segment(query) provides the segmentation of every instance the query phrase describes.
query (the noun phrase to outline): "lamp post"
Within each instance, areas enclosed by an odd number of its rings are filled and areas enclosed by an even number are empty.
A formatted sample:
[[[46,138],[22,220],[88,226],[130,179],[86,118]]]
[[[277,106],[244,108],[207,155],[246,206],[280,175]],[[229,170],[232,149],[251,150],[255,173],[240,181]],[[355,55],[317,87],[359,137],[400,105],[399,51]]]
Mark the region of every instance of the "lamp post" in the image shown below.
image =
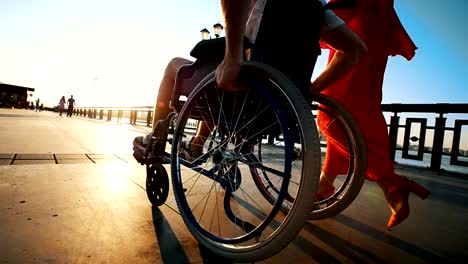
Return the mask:
[[[223,26],[219,23],[217,23],[213,26],[214,28],[214,33],[217,39],[219,37],[222,30],[223,30]]]
[[[219,23],[215,23],[213,27],[214,27],[214,34],[217,39],[220,36],[221,32],[222,31],[224,27]],[[207,40],[211,38],[210,36],[210,32],[205,27],[200,31],[201,33],[202,40]]]
[[[201,33],[202,40],[206,40],[210,38],[209,37],[210,32],[205,28],[204,28],[200,31]]]

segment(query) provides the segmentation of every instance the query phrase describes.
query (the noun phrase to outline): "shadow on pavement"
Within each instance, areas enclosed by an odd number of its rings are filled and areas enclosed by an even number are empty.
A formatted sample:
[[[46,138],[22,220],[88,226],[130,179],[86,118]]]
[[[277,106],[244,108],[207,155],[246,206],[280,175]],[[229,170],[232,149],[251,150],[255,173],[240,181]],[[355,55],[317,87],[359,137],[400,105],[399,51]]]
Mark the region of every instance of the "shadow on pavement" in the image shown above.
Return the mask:
[[[406,241],[394,236],[390,235],[386,232],[383,232],[371,227],[368,225],[362,222],[347,216],[341,214],[336,216],[335,215],[335,220],[339,222],[363,233],[375,239],[383,242],[408,253],[430,263],[455,263],[453,260],[443,257],[433,252]],[[325,230],[314,230],[315,234],[319,237],[323,239],[328,232]]]
[[[176,236],[167,220],[163,214],[157,206],[152,206],[152,214],[153,222],[161,256],[164,263],[171,264],[175,264],[190,263],[190,261]],[[215,254],[204,247],[200,246],[199,248],[200,254],[205,264],[215,263],[219,263],[228,264],[232,262],[223,258]]]
[[[304,231],[309,232],[328,245],[338,251],[350,261],[354,263],[386,263],[386,260],[380,257],[375,253],[364,249],[349,241],[345,240],[334,234],[308,221],[304,226]],[[296,246],[300,247],[306,253],[319,263],[338,263],[341,261],[313,244],[313,242],[302,239],[298,236],[294,242]]]

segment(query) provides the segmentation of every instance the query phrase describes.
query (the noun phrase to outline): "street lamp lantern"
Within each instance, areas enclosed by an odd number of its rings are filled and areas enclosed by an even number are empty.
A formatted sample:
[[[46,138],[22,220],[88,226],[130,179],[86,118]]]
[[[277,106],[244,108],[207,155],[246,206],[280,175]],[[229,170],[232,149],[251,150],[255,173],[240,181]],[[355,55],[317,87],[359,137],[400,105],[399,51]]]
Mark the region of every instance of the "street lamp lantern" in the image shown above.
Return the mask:
[[[216,23],[213,27],[214,27],[214,33],[217,39],[220,35],[222,30],[223,30],[223,26],[220,23]]]
[[[204,28],[200,31],[201,33],[202,40],[206,40],[210,38],[209,37],[210,32],[205,28]]]

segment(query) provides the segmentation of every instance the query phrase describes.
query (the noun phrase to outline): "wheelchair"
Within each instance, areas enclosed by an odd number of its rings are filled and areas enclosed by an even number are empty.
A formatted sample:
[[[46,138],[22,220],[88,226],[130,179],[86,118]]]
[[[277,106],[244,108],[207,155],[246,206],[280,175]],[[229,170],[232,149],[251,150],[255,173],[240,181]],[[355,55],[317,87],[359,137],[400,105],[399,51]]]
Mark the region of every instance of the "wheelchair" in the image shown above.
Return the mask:
[[[306,55],[303,48],[297,48],[295,43],[287,40],[271,42],[272,28],[284,27],[283,23],[273,19],[272,10],[267,4],[254,48],[246,40],[243,45],[251,51],[251,59],[242,66],[238,80],[244,89],[237,93],[227,92],[217,86],[213,72],[223,59],[225,47],[224,38],[200,41],[190,53],[196,60],[193,64],[182,66],[178,71],[170,105],[174,111],[166,117],[165,127],[155,127],[153,134],[161,134],[156,130],[163,130],[163,138],[152,137],[147,148],[147,175],[146,182],[147,196],[152,204],[159,206],[165,203],[169,192],[169,177],[163,163],[170,162],[173,193],[180,213],[189,231],[206,248],[225,258],[240,262],[258,261],[272,256],[288,245],[308,219],[323,219],[337,214],[343,210],[354,200],[363,184],[365,168],[364,146],[356,124],[343,108],[331,99],[319,94],[310,95],[298,88],[310,83],[310,79],[318,52],[319,23],[310,23],[317,26],[316,33],[298,42],[313,48]],[[321,169],[321,142],[326,136],[327,127],[319,131],[315,122],[317,112],[330,117],[331,123],[329,127],[342,134],[348,154],[349,166],[339,178],[335,193],[323,200],[315,201]],[[193,120],[200,122],[208,128],[210,132],[203,145],[203,154],[195,159],[188,158],[184,153],[184,142],[194,135]],[[273,9],[296,14],[299,9],[287,10],[293,5],[269,0],[268,3],[285,5]],[[319,21],[323,6],[303,6],[303,10],[317,10],[315,19]],[[297,18],[311,18],[305,14],[292,17],[290,22],[297,23]],[[278,49],[286,49],[289,53],[280,55]],[[315,5],[313,1],[298,2],[302,4]],[[170,151],[166,151],[166,143],[171,143]],[[285,67],[297,64],[297,68]]]

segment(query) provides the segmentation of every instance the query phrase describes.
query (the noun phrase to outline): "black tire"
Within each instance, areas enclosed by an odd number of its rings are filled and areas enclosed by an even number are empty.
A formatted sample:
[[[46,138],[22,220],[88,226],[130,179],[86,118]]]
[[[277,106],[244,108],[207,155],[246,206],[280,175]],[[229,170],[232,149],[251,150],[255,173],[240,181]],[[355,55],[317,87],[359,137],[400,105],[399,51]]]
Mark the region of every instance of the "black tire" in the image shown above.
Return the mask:
[[[147,173],[146,182],[146,190],[147,196],[149,200],[152,204],[156,206],[160,206],[164,204],[167,199],[169,191],[169,180],[168,175],[166,170],[162,164],[150,164],[146,166]]]
[[[208,76],[193,90],[179,114],[171,151],[171,166],[174,194],[183,220],[194,237],[206,248],[225,258],[240,262],[249,262],[262,260],[276,254],[292,240],[301,229],[314,205],[320,169],[320,153],[317,130],[308,104],[300,92],[283,74],[268,66],[250,61],[241,67],[240,80],[247,86],[247,91],[239,94],[229,94],[216,87],[213,73]],[[204,154],[197,163],[188,163],[180,153],[180,141],[188,135],[185,126],[189,118],[194,118],[213,124],[210,135],[204,145]],[[264,162],[259,164],[248,155],[253,155],[251,145],[267,130],[281,131],[288,137],[281,152],[277,152],[275,163]],[[268,170],[283,180],[277,180],[279,192],[276,203],[271,203],[264,198],[250,177],[243,177],[237,174],[248,175],[252,165]],[[291,151],[295,144],[300,144],[304,151],[300,161],[304,165],[297,171],[291,167]],[[285,214],[281,212],[282,202],[289,202],[285,198],[294,190],[295,198],[290,204],[290,210]],[[235,177],[228,176],[232,171],[235,165]],[[297,186],[290,183],[297,179]],[[250,108],[256,109],[253,114]]]

